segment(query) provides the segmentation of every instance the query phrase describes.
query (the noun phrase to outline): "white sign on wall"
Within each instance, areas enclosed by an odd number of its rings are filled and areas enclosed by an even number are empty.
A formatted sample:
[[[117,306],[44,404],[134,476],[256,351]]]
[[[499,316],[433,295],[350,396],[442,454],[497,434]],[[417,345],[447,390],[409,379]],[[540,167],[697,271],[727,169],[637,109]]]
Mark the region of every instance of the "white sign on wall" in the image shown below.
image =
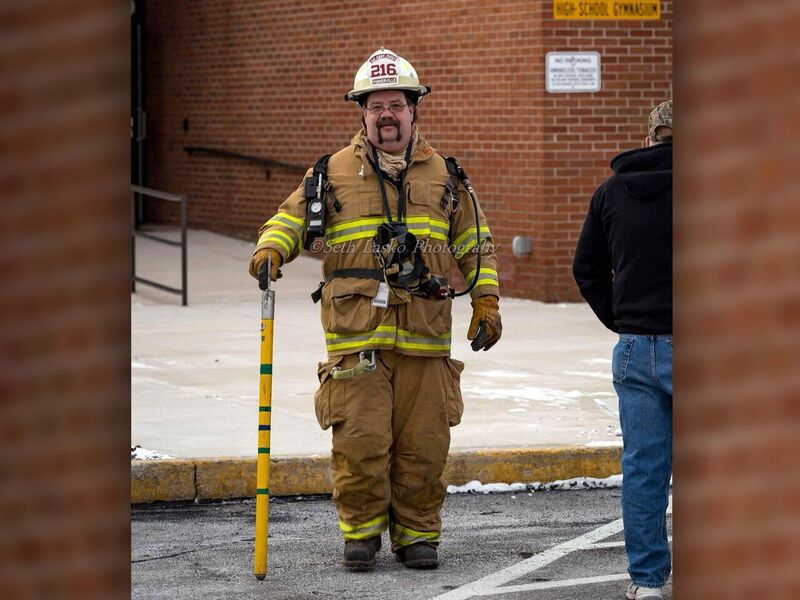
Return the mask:
[[[596,92],[601,90],[600,54],[596,52],[546,52],[546,91],[550,93],[577,92]]]

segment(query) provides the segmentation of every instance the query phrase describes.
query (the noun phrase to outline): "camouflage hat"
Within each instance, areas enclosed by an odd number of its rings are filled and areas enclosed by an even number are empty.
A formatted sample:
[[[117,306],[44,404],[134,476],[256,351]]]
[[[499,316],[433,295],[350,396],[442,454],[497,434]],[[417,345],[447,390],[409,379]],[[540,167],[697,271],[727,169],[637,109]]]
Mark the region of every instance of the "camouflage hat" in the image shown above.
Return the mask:
[[[649,114],[648,123],[648,134],[651,141],[658,142],[668,141],[672,139],[672,135],[664,136],[660,138],[655,134],[658,127],[667,127],[672,129],[672,100],[668,100],[661,103]]]

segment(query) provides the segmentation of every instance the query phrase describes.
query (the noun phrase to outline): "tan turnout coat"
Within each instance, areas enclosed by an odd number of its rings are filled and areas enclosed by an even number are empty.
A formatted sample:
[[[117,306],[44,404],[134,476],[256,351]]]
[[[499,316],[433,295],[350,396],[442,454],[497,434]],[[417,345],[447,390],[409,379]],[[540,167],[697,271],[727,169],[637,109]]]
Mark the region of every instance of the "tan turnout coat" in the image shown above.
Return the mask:
[[[371,305],[380,285],[376,279],[333,278],[322,288],[321,317],[329,357],[371,349],[389,349],[403,354],[421,356],[450,356],[452,299],[431,300],[411,295],[395,288],[389,295],[389,307],[382,308]],[[472,202],[463,185],[458,185],[456,209],[444,192],[450,179],[444,159],[421,136],[411,156],[404,180],[407,226],[422,245],[425,263],[434,275],[446,278],[453,258],[468,284],[473,277],[477,260],[474,210]],[[323,249],[322,273],[324,278],[335,270],[346,268],[376,269],[378,265],[371,251],[377,228],[386,218],[377,177],[368,158],[372,152],[362,129],[347,147],[331,156],[326,170],[330,186],[341,207],[339,212],[333,209],[331,193],[327,195],[328,216],[324,241],[318,238],[315,245]],[[260,228],[257,249],[272,248],[280,254],[284,264],[294,259],[302,249],[305,238],[306,201],[302,185],[280,205],[277,213]],[[472,296],[499,295],[494,244],[480,205],[481,269]],[[385,175],[385,187],[393,219],[397,218],[398,191]]]

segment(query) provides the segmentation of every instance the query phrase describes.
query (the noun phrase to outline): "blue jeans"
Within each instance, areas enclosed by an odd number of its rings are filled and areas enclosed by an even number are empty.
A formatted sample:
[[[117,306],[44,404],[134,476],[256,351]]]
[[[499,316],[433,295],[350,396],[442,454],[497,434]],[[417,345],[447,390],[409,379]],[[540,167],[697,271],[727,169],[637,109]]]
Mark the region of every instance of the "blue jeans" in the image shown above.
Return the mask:
[[[666,583],[672,567],[667,535],[666,517],[672,462],[672,336],[622,334],[613,352],[612,365],[614,387],[619,398],[619,410],[623,441],[622,470],[623,474],[622,505],[625,545],[629,563],[628,571],[633,583],[642,587],[661,587]]]

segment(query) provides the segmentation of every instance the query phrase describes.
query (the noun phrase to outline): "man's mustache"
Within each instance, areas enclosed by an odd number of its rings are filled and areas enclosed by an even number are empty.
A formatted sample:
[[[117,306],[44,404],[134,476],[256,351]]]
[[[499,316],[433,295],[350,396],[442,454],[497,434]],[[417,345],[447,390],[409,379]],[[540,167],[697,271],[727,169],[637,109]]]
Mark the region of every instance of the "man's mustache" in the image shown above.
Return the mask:
[[[383,118],[378,121],[377,126],[380,127],[387,126],[391,126],[400,127],[399,121],[395,119],[391,118]]]

